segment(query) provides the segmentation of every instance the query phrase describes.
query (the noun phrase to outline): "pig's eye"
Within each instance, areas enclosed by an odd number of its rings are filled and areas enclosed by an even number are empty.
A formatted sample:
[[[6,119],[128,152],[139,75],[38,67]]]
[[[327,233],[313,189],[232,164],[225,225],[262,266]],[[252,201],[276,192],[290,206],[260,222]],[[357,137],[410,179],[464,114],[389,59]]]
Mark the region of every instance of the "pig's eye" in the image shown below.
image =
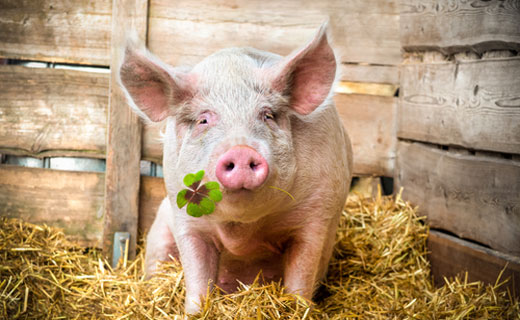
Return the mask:
[[[275,116],[272,112],[268,111],[264,111],[263,115],[263,119],[264,121],[275,120]]]
[[[202,119],[197,120],[196,124],[198,125],[203,124],[208,124],[208,123],[207,119],[204,118]]]
[[[207,112],[203,112],[198,118],[196,122],[196,124],[197,126],[202,125],[208,125],[210,121],[211,115],[211,114]]]

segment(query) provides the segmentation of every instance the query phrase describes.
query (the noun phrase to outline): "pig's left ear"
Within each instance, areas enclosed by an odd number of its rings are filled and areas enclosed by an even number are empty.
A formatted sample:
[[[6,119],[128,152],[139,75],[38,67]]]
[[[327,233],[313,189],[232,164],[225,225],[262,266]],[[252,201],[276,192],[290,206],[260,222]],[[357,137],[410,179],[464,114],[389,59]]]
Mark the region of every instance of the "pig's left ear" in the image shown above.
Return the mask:
[[[328,96],[335,79],[336,69],[336,61],[334,53],[328,42],[326,30],[329,24],[325,23],[321,27],[311,42],[301,49],[290,55],[274,66],[273,78],[271,78],[271,84],[273,89],[284,94],[289,94],[290,98],[290,105],[293,110],[300,114],[305,115],[312,113]]]

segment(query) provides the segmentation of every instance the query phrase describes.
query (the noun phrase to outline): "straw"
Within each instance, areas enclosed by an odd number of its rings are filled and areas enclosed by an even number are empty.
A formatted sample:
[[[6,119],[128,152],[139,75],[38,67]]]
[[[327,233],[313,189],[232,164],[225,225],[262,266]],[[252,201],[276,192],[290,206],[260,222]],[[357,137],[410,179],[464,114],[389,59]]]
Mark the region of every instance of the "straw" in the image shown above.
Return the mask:
[[[379,196],[372,198],[351,195],[342,214],[333,257],[330,263],[328,275],[318,292],[314,304],[286,292],[280,283],[254,284],[241,284],[238,292],[226,296],[218,290],[210,292],[202,307],[202,313],[195,318],[212,319],[520,319],[520,305],[502,288],[505,279],[499,279],[495,285],[485,285],[480,282],[468,283],[466,276],[445,280],[444,286],[436,289],[432,283],[426,252],[427,227],[411,205],[403,201],[400,194],[393,198]],[[31,224],[14,219],[0,218],[0,319],[182,319],[185,292],[182,266],[175,261],[161,264],[157,275],[149,280],[144,279],[144,251],[141,244],[135,261],[124,261],[116,270],[112,269],[99,250],[83,248],[68,240],[62,232],[50,227]]]

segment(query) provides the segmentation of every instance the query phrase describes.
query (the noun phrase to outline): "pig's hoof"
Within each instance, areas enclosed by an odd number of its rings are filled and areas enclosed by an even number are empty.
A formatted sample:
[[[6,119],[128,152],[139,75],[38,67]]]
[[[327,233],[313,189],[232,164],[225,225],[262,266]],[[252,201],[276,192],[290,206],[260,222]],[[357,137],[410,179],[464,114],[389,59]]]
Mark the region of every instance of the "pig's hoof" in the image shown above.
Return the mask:
[[[199,314],[201,312],[201,308],[200,305],[192,301],[189,301],[188,298],[185,304],[185,314],[187,315],[191,315],[191,316]]]

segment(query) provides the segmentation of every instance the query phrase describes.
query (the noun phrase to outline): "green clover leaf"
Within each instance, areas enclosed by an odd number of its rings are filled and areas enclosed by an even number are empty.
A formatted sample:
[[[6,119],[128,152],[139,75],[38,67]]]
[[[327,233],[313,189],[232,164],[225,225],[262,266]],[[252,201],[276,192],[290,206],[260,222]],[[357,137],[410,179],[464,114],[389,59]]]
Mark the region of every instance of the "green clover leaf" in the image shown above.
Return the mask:
[[[180,191],[177,196],[177,204],[179,208],[181,208],[185,206],[188,202],[187,198],[186,200],[186,195],[188,190],[186,189],[184,189]]]
[[[182,189],[177,195],[177,206],[181,209],[187,204],[186,210],[189,215],[195,217],[199,217],[210,214],[215,210],[215,202],[218,202],[222,200],[222,195],[219,183],[215,181],[209,181],[202,185],[201,184],[202,179],[204,176],[204,170],[201,170],[194,174],[190,173],[184,177],[183,182],[188,189]]]

